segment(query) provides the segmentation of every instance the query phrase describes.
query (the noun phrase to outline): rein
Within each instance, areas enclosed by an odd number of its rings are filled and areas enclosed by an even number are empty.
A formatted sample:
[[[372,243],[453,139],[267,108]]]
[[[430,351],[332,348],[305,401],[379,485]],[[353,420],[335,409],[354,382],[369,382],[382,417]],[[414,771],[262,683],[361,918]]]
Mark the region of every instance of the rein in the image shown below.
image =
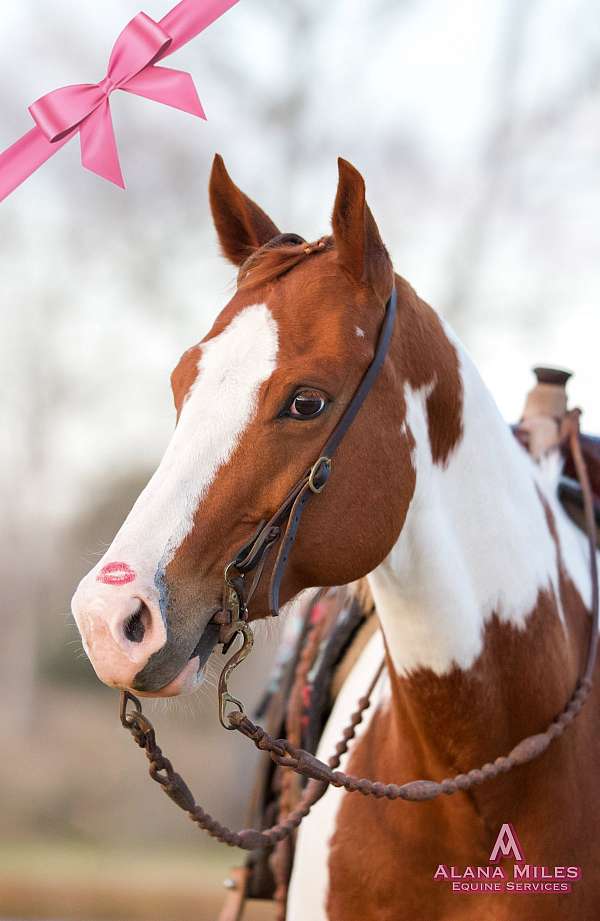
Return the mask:
[[[274,763],[309,779],[300,802],[284,821],[269,828],[235,831],[218,822],[197,804],[189,788],[157,744],[154,727],[142,711],[141,702],[127,690],[121,693],[120,721],[145,752],[151,777],[196,824],[221,842],[247,850],[270,847],[290,836],[331,785],[378,798],[424,801],[468,789],[539,757],[579,714],[591,690],[597,655],[599,618],[599,582],[596,552],[596,529],[593,497],[587,466],[581,450],[578,410],[568,413],[564,418],[563,440],[568,441],[582,492],[589,551],[592,592],[590,636],[584,668],[566,705],[543,732],[525,737],[509,752],[482,766],[440,781],[421,779],[399,785],[387,784],[338,771],[339,765],[369,705],[386,664],[382,662],[327,763],[284,739],[276,739],[246,716],[242,703],[228,692],[228,679],[234,669],[248,656],[254,640],[248,621],[248,604],[261,578],[269,550],[280,541],[269,585],[270,613],[278,614],[280,586],[304,509],[313,496],[322,493],[330,474],[333,456],[374,383],[386,357],[395,320],[396,294],[395,287],[388,301],[373,360],[315,463],[295,485],[269,521],[261,523],[254,536],[225,568],[223,610],[214,620],[220,625],[220,638],[225,654],[240,635],[243,643],[225,664],[218,685],[220,720],[225,729],[239,731],[260,750],[268,752]],[[250,585],[245,581],[254,572]]]

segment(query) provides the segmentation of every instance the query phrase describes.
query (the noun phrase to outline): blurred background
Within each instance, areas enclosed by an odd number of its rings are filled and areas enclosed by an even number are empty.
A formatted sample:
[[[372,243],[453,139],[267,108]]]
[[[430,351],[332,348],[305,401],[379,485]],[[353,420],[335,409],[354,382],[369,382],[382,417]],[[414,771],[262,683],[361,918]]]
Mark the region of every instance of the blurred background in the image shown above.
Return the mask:
[[[370,204],[398,270],[452,323],[474,356],[508,421],[517,419],[534,363],[557,363],[575,370],[571,398],[584,408],[586,430],[600,431],[598,384],[600,273],[600,21],[595,0],[369,0],[244,0],[166,63],[192,72],[209,119],[208,124],[141,98],[117,92],[111,102],[127,193],[80,169],[78,141],[66,146],[0,206],[3,395],[0,665],[0,918],[177,920],[214,918],[226,867],[240,856],[209,844],[147,779],[144,758],[118,725],[117,695],[96,682],[68,613],[71,591],[111,539],[160,457],[174,422],[168,377],[181,352],[201,338],[230,295],[234,272],[219,256],[207,205],[207,179],[213,153],[220,150],[235,181],[267,210],[282,229],[315,238],[327,231],[340,153],[365,174]],[[26,104],[62,84],[101,79],[114,38],[139,8],[139,0],[4,0],[0,81],[0,150],[31,127]],[[191,700],[151,707],[162,743],[206,807],[226,821],[241,825],[254,762],[247,747],[219,729],[213,688]],[[277,628],[260,635],[257,654],[235,684],[249,699],[260,691],[277,643]],[[148,0],[143,9],[157,20],[169,9],[165,0]]]

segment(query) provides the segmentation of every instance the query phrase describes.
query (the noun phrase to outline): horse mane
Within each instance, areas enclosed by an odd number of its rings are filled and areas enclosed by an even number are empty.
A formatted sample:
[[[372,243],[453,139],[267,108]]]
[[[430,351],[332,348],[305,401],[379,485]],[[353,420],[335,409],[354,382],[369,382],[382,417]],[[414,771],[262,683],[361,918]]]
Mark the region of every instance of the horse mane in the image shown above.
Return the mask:
[[[332,249],[334,244],[331,236],[322,238],[312,243],[308,243],[296,234],[281,234],[270,241],[250,255],[240,268],[238,276],[238,290],[246,290],[265,285],[274,281],[292,269],[309,255],[317,255]]]

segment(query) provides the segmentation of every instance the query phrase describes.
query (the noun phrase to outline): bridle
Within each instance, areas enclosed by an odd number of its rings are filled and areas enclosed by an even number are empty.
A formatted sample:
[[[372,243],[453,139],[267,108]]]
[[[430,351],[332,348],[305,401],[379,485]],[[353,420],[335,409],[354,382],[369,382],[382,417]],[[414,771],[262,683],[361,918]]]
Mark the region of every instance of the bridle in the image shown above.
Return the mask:
[[[242,646],[223,670],[219,683],[219,718],[225,729],[233,729],[227,709],[230,705],[243,713],[242,703],[230,695],[227,689],[227,680],[232,671],[249,654],[254,639],[248,623],[248,606],[260,582],[269,553],[279,541],[279,547],[271,573],[268,590],[269,614],[278,616],[281,585],[303,513],[312,498],[322,493],[330,476],[334,455],[373,386],[385,361],[394,328],[397,304],[397,295],[395,284],[385,306],[385,312],[373,358],[345,409],[314,463],[295,484],[268,521],[262,521],[254,535],[225,567],[222,609],[212,620],[220,626],[219,641],[226,653],[238,635],[242,636]]]
[[[218,685],[220,721],[226,729],[235,730],[249,738],[259,750],[268,752],[275,764],[290,769],[308,779],[301,800],[282,822],[266,829],[231,830],[210,816],[196,803],[191,791],[158,746],[153,726],[142,711],[140,701],[128,691],[121,692],[121,722],[148,757],[150,775],[166,793],[201,828],[224,843],[249,850],[273,846],[293,833],[313,806],[331,786],[391,800],[422,801],[468,789],[539,757],[578,715],[591,691],[597,656],[599,617],[599,583],[596,553],[596,530],[593,495],[579,437],[579,410],[574,410],[564,417],[563,441],[568,442],[581,487],[589,549],[592,592],[590,636],[584,667],[570,698],[544,731],[522,739],[508,754],[499,756],[495,761],[439,781],[424,779],[401,784],[386,784],[338,771],[339,765],[368,706],[385,666],[382,662],[327,763],[284,739],[274,738],[245,715],[242,703],[228,692],[228,677],[252,649],[253,635],[248,622],[248,605],[260,581],[268,554],[280,542],[271,574],[268,594],[270,613],[278,614],[281,584],[304,509],[312,498],[322,492],[331,473],[333,456],[373,386],[386,358],[394,326],[397,297],[395,287],[387,302],[374,357],[350,401],[315,462],[297,482],[268,521],[261,523],[252,538],[225,567],[222,612],[213,619],[220,625],[219,640],[226,654],[237,636],[242,636],[242,645],[225,664]]]

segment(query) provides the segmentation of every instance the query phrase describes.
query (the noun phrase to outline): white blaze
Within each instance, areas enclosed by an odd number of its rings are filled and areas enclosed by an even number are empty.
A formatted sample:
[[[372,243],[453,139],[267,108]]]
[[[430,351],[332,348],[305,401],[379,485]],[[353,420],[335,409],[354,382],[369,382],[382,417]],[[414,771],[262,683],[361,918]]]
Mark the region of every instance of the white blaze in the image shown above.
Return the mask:
[[[275,368],[278,343],[277,325],[266,305],[258,304],[244,308],[220,334],[202,345],[197,377],[187,396],[176,428],[158,468],[136,502],[105,555],[86,578],[90,594],[103,590],[94,577],[106,562],[123,560],[136,571],[135,590],[158,602],[155,578],[158,568],[166,566],[192,528],[197,510],[219,470],[229,459],[244,432],[256,413],[259,388],[270,376]]]

